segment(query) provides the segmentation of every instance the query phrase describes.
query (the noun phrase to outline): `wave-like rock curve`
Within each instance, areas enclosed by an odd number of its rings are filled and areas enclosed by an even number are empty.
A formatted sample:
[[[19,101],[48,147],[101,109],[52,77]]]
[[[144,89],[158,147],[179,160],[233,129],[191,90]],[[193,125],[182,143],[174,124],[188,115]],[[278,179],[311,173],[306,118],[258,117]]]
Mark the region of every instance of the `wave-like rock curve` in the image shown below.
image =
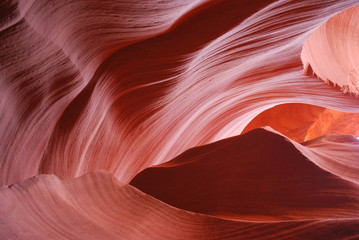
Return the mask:
[[[177,1],[155,0],[134,1],[62,0],[2,0],[0,6],[0,184],[4,185],[0,192],[0,236],[5,239],[102,239],[220,239],[257,238],[318,239],[319,233],[326,238],[356,238],[358,222],[358,142],[353,136],[328,135],[313,139],[335,129],[335,133],[356,133],[357,115],[347,115],[338,111],[358,113],[359,99],[341,92],[322,81],[329,81],[343,87],[344,76],[349,71],[349,86],[342,90],[356,94],[355,72],[358,1],[348,0],[277,0],[215,0]],[[281,133],[271,133],[254,129],[268,124]],[[102,168],[110,173],[88,173]],[[174,173],[167,178],[162,177],[173,169]],[[180,195],[181,189],[188,191],[185,197]],[[213,198],[207,196],[212,190],[215,194]]]
[[[359,50],[357,43],[357,40],[359,36],[359,29],[358,25],[354,23],[359,16],[359,6],[355,6],[342,13],[338,14],[332,18],[315,31],[305,43],[301,55],[305,70],[305,74],[310,75],[315,75],[329,83],[340,87],[343,92],[353,94],[358,97],[359,93],[359,63],[357,57]]]
[[[262,129],[257,129],[245,134],[189,150],[169,162],[146,169],[137,175],[130,183],[144,192],[173,206],[191,211],[227,218],[256,220],[311,219],[355,218],[359,217],[359,190],[358,179],[359,173],[358,153],[359,140],[352,141],[351,147],[343,146],[332,147],[333,143],[320,148],[323,139],[314,140],[305,146],[292,143],[284,137]],[[335,166],[335,174],[322,169],[319,165],[325,167],[335,164],[333,159],[341,160],[342,167]],[[350,143],[343,135],[337,137],[335,142]],[[341,179],[348,174],[356,179],[352,182]],[[324,157],[326,151],[332,151],[330,156]],[[310,155],[314,151],[317,156]],[[329,135],[326,139],[334,138]]]
[[[288,221],[233,221],[216,218],[206,215],[193,213],[172,207],[143,193],[131,186],[119,182],[108,173],[96,172],[63,182],[53,175],[40,175],[10,186],[0,188],[0,214],[1,224],[0,238],[5,239],[134,239],[204,239],[280,239],[343,239],[347,237],[354,239],[359,236],[356,230],[359,226],[359,218],[353,218]]]

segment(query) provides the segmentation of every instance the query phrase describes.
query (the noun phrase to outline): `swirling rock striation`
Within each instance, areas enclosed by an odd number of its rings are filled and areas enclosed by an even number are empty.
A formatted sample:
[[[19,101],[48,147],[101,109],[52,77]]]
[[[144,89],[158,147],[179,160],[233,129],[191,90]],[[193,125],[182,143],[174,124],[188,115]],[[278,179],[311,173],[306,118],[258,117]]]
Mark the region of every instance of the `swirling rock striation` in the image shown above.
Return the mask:
[[[1,145],[1,183],[10,184],[41,173],[54,173],[63,179],[72,178],[99,168],[108,170],[121,181],[128,182],[139,172],[149,166],[167,161],[188,149],[239,134],[254,117],[265,110],[282,103],[301,103],[354,112],[358,111],[358,100],[342,94],[323,84],[321,80],[302,75],[302,64],[299,55],[303,43],[311,31],[336,13],[354,5],[356,1],[304,1],[297,3],[290,1],[169,1],[147,1],[139,3],[124,1],[104,2],[81,0],[48,2],[44,0],[32,1],[5,1],[10,8],[1,35],[1,67],[2,86],[1,105],[2,119],[0,127],[4,141]]]
[[[358,239],[358,139],[349,135],[323,135],[329,133],[356,134],[359,100],[352,95],[357,95],[356,81],[358,8],[356,0],[278,0],[255,1],[251,0],[149,0],[137,1],[115,0],[2,0],[0,6],[0,173],[0,238],[5,239],[306,239]],[[278,131],[252,130],[268,124]],[[322,81],[338,84],[347,95]]]
[[[317,29],[304,44],[301,56],[304,65],[305,73],[308,75],[315,75],[329,83],[340,87],[343,92],[352,94],[358,97],[359,93],[359,66],[358,58],[359,50],[357,42],[359,35],[359,28],[357,24],[355,24],[359,16],[359,6],[355,6],[342,13],[339,13]]]

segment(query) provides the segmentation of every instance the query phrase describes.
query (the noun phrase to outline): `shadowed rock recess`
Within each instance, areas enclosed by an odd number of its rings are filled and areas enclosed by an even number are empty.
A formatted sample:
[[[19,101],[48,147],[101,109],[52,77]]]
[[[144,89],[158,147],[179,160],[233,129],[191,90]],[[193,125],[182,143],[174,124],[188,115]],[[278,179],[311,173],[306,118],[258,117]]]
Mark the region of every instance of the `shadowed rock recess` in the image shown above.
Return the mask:
[[[133,1],[121,0],[1,0],[0,8],[0,239],[87,239],[154,239],[219,239],[326,239],[359,240],[359,43],[359,0],[150,0]]]

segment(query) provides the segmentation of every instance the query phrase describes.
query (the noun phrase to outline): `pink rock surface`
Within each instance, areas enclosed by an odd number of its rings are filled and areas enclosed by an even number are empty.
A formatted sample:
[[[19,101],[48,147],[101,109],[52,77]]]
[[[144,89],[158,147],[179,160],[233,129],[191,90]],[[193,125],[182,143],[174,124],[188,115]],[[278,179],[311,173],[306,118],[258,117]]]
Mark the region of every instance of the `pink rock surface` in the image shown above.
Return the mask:
[[[358,239],[358,140],[351,135],[324,135],[329,133],[356,134],[359,106],[356,75],[357,69],[358,2],[351,0],[256,1],[248,0],[145,0],[141,1],[111,0],[2,0],[0,6],[0,186],[0,239],[319,239]],[[251,130],[268,124],[277,130]],[[346,95],[323,81],[339,85]]]
[[[315,75],[329,83],[339,86],[344,93],[349,93],[358,96],[359,94],[359,61],[357,57],[359,53],[358,41],[359,35],[359,26],[355,23],[359,16],[359,6],[355,6],[342,13],[338,14],[332,18],[315,31],[304,44],[302,53],[301,55],[305,70],[306,75]]]

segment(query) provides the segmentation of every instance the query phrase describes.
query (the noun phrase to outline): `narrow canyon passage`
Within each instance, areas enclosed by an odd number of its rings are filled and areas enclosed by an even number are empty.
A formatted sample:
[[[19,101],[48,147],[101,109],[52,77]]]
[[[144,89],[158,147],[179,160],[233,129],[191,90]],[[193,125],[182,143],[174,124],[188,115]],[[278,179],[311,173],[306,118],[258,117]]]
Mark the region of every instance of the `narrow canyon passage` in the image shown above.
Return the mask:
[[[0,7],[0,239],[359,239],[359,0],[195,0],[143,0],[139,1],[117,0],[2,0]]]

